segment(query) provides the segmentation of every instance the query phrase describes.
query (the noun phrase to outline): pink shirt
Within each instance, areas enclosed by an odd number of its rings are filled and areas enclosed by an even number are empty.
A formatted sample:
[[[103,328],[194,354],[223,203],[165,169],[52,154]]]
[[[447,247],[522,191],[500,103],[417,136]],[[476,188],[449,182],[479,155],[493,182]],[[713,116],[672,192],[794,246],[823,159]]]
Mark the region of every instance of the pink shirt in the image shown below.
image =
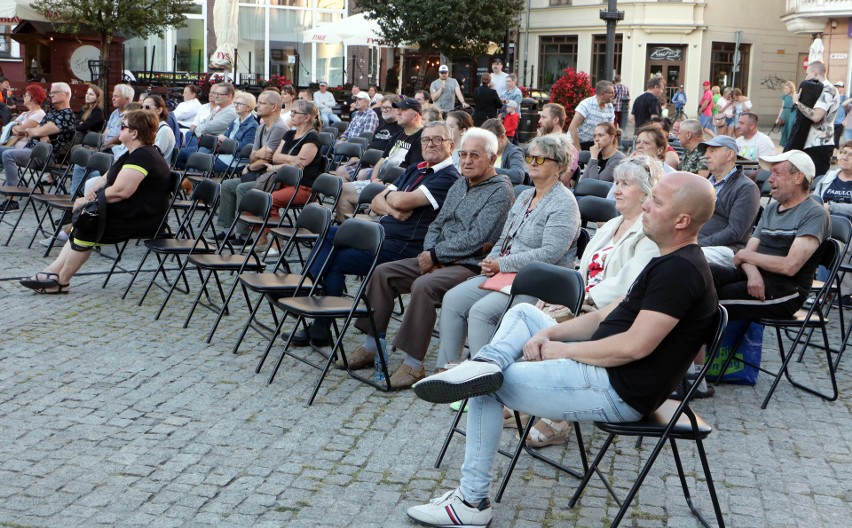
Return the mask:
[[[706,106],[702,113],[705,116],[712,116],[713,104],[713,95],[711,90],[707,89],[704,94],[702,99],[699,105],[704,105],[706,101]]]

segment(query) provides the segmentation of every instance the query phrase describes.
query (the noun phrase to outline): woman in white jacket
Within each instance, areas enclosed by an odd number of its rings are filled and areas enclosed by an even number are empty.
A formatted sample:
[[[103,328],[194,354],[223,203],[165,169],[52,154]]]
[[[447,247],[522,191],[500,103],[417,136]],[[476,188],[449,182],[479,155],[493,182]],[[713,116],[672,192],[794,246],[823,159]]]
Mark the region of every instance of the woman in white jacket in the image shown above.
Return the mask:
[[[629,158],[616,167],[614,176],[616,209],[622,214],[609,221],[599,228],[584,250],[579,269],[586,284],[585,310],[594,310],[602,308],[625,295],[629,287],[651,259],[660,255],[655,243],[646,237],[642,225],[642,205],[650,195],[652,188],[663,173],[661,162],[644,154]],[[529,434],[528,443],[535,448],[561,444],[566,441],[572,428],[570,423],[543,418],[537,422]],[[504,423],[514,422],[514,417]]]

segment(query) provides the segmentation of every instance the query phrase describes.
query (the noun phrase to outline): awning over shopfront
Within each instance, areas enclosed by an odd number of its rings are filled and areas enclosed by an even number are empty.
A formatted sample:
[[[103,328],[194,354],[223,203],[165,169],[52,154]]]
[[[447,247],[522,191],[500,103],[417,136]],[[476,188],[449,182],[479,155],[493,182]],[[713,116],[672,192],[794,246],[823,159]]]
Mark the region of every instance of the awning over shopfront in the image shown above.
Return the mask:
[[[0,24],[7,25],[14,25],[24,20],[33,21],[46,21],[48,19],[33,9],[29,0],[0,0]]]

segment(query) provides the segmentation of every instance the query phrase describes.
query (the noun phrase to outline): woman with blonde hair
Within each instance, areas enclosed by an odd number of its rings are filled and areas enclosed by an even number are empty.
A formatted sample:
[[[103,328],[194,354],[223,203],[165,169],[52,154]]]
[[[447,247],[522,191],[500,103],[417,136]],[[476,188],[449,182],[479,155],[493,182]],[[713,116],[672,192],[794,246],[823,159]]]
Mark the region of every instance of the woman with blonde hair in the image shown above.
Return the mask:
[[[796,115],[795,108],[793,101],[793,96],[796,90],[795,84],[791,81],[785,81],[782,87],[783,93],[781,96],[782,104],[775,122],[781,129],[781,137],[779,142],[780,146],[785,147],[790,137],[795,119]]]

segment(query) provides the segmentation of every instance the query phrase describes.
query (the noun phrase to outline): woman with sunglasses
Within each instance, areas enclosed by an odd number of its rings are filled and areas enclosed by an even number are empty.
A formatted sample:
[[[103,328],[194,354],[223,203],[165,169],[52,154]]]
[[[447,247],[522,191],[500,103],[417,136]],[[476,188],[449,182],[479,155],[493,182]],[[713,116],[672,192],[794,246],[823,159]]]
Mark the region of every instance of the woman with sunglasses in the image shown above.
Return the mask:
[[[612,123],[605,122],[597,125],[593,131],[593,139],[594,143],[590,149],[590,160],[583,175],[583,179],[596,179],[609,182],[613,181],[615,168],[627,157],[617,149],[618,139],[620,133]]]
[[[107,174],[89,182],[85,195],[74,202],[75,210],[102,196],[106,203],[105,215],[107,220],[102,236],[92,230],[74,228],[57,258],[41,272],[30,278],[20,281],[22,285],[39,293],[50,294],[66,294],[69,290],[70,280],[88,259],[93,247],[123,242],[132,238],[149,238],[153,236],[169,207],[170,191],[170,168],[158,149],[153,146],[159,123],[153,112],[142,110],[124,112],[118,140],[128,150],[116,160]]]
[[[444,296],[439,324],[441,338],[437,366],[440,371],[450,364],[458,363],[466,336],[472,357],[488,342],[509,299],[509,287],[498,291],[483,288],[486,282],[499,273],[516,273],[530,262],[544,262],[573,268],[576,255],[576,243],[580,230],[580,214],[574,195],[561,182],[559,177],[570,168],[572,161],[567,136],[554,134],[537,137],[530,143],[527,157],[528,171],[534,187],[521,193],[510,211],[498,241],[480,264],[482,273],[449,290]]]
[[[615,205],[620,215],[601,226],[587,245],[580,260],[579,271],[584,279],[586,294],[583,311],[593,311],[606,306],[626,294],[629,287],[651,259],[659,255],[659,248],[644,233],[642,221],[643,203],[649,198],[651,190],[663,173],[661,162],[647,155],[638,155],[618,165],[614,170]],[[571,423],[543,418],[537,422],[529,434],[528,443],[536,448],[565,443],[572,430]],[[504,425],[511,427],[516,425],[513,413],[504,410]],[[561,320],[556,313],[545,308],[545,312],[556,319]]]
[[[142,106],[144,110],[152,112],[157,116],[159,123],[155,139],[154,144],[160,151],[166,160],[170,160],[176,143],[175,133],[168,124],[169,116],[169,111],[163,98],[158,95],[147,95],[143,101]]]

